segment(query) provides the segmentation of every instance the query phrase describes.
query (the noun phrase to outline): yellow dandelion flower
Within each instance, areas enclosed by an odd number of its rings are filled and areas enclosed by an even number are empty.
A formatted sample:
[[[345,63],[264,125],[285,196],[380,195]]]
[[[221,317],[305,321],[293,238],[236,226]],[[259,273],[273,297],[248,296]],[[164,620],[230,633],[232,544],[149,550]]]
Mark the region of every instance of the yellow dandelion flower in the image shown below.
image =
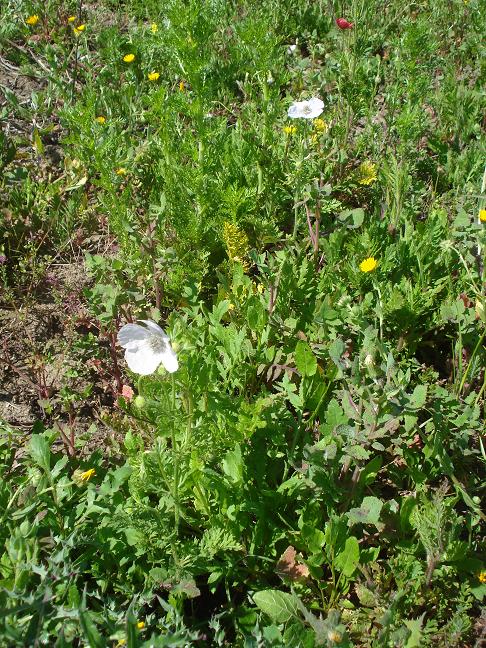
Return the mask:
[[[37,15],[32,15],[28,17],[25,22],[30,26],[35,26],[39,21],[39,16]]]
[[[106,120],[106,118],[105,117],[100,115],[96,117],[96,121],[100,124],[105,124]]]
[[[123,58],[123,61],[126,63],[132,63],[135,59],[135,55],[132,53],[128,53],[130,54],[126,54]]]
[[[115,173],[120,176],[123,176],[127,174],[127,169],[123,167],[120,167],[116,169]]]
[[[368,186],[374,183],[377,179],[377,169],[375,164],[369,161],[365,161],[361,163],[358,169],[358,183],[362,185]]]
[[[151,32],[155,34],[158,30],[158,26],[157,23],[153,22],[152,24],[151,22]]]
[[[75,21],[76,19],[76,17],[74,16],[69,16],[67,20],[69,24],[70,23],[71,23]]]
[[[313,122],[314,126],[314,129],[318,132],[325,133],[328,129],[328,125],[326,121],[320,118],[316,118]]]
[[[155,71],[152,71],[152,72],[148,74],[148,79],[151,81],[156,81],[159,79],[160,75],[160,73]]]
[[[283,131],[285,134],[290,136],[296,133],[298,127],[294,126],[287,125],[283,127]]]
[[[479,581],[482,583],[486,583],[486,571],[482,571],[478,576]]]
[[[374,257],[369,257],[365,259],[359,264],[359,268],[361,272],[367,273],[373,271],[377,266],[377,262]]]
[[[144,629],[145,627],[145,622],[143,621],[139,621],[137,624],[137,628],[140,630]]]
[[[84,24],[80,24],[74,28],[74,32],[77,34],[78,34],[84,31],[86,27],[86,25]]]
[[[81,480],[86,482],[90,480],[96,473],[96,472],[94,468],[92,468],[81,473],[80,478]]]
[[[179,90],[182,92],[184,92],[185,88],[185,84],[184,81],[181,80],[179,83]]]
[[[486,209],[481,209],[479,212],[479,221],[482,223],[486,223]]]

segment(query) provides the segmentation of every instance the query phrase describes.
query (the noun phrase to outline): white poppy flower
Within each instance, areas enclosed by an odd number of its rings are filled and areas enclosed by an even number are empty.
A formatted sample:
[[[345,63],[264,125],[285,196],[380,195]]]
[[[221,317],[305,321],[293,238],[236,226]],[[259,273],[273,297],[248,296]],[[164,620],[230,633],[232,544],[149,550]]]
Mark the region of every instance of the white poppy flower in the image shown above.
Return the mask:
[[[298,118],[313,119],[318,117],[323,112],[324,104],[321,99],[314,97],[309,100],[292,103],[288,110],[288,117],[293,118]]]
[[[118,342],[125,350],[125,359],[130,369],[135,373],[142,375],[148,375],[153,373],[161,363],[170,374],[174,372],[179,368],[177,357],[170,344],[170,339],[161,327],[151,320],[139,320],[147,326],[136,324],[125,324],[118,333]]]

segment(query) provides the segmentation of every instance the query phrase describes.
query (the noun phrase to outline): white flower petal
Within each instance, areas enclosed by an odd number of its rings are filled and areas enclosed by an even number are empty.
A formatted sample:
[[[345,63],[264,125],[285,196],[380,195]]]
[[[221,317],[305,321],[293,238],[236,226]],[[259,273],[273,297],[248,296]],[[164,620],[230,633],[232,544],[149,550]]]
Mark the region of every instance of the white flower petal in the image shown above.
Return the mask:
[[[324,105],[323,101],[316,97],[314,97],[310,99],[308,103],[310,107],[314,110],[316,110],[320,111],[319,114],[323,111]]]
[[[154,333],[162,336],[163,338],[168,340],[169,338],[163,329],[157,324],[154,321],[150,320],[139,320],[143,322],[144,322],[152,334],[153,333]]]
[[[179,365],[176,353],[173,350],[169,343],[167,343],[167,347],[162,353],[162,362],[166,370],[170,373],[177,371]]]
[[[309,100],[297,102],[295,102],[288,108],[288,116],[291,118],[298,118],[313,119],[319,116],[323,112],[324,103],[319,98],[315,97]]]
[[[119,344],[124,348],[128,348],[128,346],[133,346],[134,342],[138,344],[140,342],[147,339],[150,335],[149,331],[144,327],[137,324],[127,324],[122,327],[118,333],[117,339]]]
[[[125,359],[130,369],[135,373],[142,375],[148,375],[154,372],[163,360],[163,356],[165,355],[165,351],[161,352],[154,352],[150,344],[145,341],[140,343],[136,348],[127,348],[125,352]]]

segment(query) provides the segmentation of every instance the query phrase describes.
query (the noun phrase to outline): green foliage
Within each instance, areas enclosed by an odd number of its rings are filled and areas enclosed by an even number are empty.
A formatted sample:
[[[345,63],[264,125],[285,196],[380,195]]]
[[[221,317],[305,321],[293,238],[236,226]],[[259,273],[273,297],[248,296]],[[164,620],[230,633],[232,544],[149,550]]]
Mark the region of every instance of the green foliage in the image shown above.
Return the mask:
[[[48,363],[33,362],[7,337],[0,360],[8,380],[20,377],[35,391],[36,424],[19,428],[0,423],[0,644],[11,646],[265,646],[307,648],[318,646],[462,646],[478,640],[480,608],[486,589],[482,558],[485,384],[485,227],[477,214],[486,205],[481,117],[484,7],[477,0],[413,4],[369,2],[180,0],[68,5],[9,0],[1,9],[0,106],[0,274],[3,307],[14,313],[23,310],[23,293],[31,300],[53,299],[71,330],[61,357],[69,372],[60,384],[48,381]],[[162,322],[178,355],[179,370],[136,376],[127,369],[116,342],[117,329],[140,318]],[[86,278],[73,292],[79,304],[72,309],[52,283],[51,271],[76,261]],[[322,121],[286,118],[291,101],[322,97]],[[344,12],[354,28],[340,31],[334,19]],[[89,432],[75,438],[78,409]],[[377,266],[367,273],[359,264],[372,256]],[[37,342],[50,354],[49,332]],[[90,439],[97,423],[106,435]],[[24,22],[33,13],[40,17],[34,26]],[[2,402],[14,397],[8,382]]]

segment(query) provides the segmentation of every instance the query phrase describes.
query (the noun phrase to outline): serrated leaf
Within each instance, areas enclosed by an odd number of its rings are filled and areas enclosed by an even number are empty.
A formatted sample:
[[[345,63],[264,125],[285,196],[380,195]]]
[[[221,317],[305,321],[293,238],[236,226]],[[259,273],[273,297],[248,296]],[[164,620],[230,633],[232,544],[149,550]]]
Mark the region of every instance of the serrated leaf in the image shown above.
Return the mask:
[[[254,594],[253,599],[256,605],[275,623],[285,623],[292,618],[299,618],[300,602],[296,596],[292,594],[275,590],[264,590]]]
[[[295,363],[302,376],[311,376],[315,374],[317,369],[317,361],[310,347],[306,342],[299,340],[297,343],[295,351]]]

